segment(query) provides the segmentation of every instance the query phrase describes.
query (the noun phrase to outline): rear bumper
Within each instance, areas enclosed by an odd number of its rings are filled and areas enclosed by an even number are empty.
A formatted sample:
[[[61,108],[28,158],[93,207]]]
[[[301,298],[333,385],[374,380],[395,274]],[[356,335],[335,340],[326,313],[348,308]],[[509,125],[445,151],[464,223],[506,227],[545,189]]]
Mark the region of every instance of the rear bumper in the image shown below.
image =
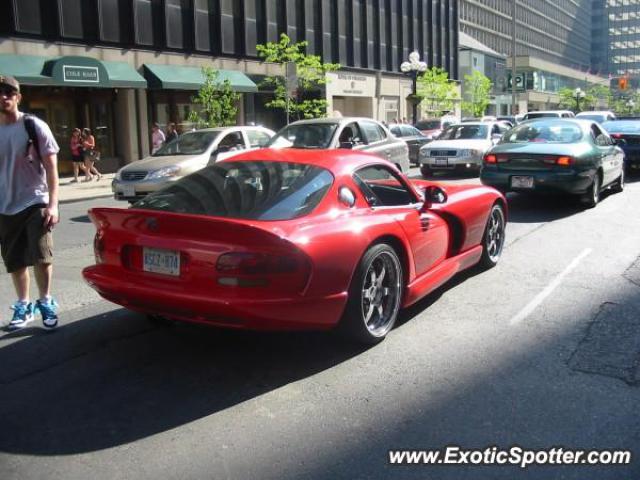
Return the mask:
[[[574,194],[585,194],[593,181],[595,170],[587,170],[581,171],[573,170],[569,170],[562,172],[557,171],[513,170],[506,171],[484,166],[481,171],[480,179],[483,184],[496,188],[502,191],[539,192],[552,192]],[[512,176],[531,176],[534,180],[533,188],[513,188],[511,182]]]
[[[243,287],[229,287],[229,296],[198,294],[183,286],[174,289],[160,288],[151,281],[141,281],[143,276],[135,274],[122,275],[120,270],[100,265],[84,268],[83,273],[84,280],[105,299],[129,309],[147,314],[159,315],[181,321],[240,329],[263,330],[326,330],[335,327],[342,316],[347,300],[347,292],[324,297],[311,298],[300,296],[289,298],[256,298],[250,294],[242,295]]]

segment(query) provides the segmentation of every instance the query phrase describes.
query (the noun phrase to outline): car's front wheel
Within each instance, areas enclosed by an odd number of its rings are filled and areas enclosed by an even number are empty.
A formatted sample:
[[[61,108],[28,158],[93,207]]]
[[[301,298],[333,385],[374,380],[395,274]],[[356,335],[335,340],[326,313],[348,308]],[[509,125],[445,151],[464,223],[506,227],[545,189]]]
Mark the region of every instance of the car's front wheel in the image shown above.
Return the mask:
[[[341,323],[342,331],[352,339],[360,343],[371,345],[383,340],[388,333],[393,327],[397,319],[400,307],[403,288],[403,280],[402,265],[395,250],[388,244],[380,243],[369,248],[360,261],[350,286],[348,302]]]
[[[427,166],[426,165],[422,165],[420,168],[421,174],[423,177],[431,177],[433,174],[432,170]]]
[[[503,249],[505,240],[506,222],[504,211],[501,205],[497,204],[493,205],[488,218],[483,237],[483,249],[481,258],[478,266],[483,269],[488,269],[493,267],[497,264]]]

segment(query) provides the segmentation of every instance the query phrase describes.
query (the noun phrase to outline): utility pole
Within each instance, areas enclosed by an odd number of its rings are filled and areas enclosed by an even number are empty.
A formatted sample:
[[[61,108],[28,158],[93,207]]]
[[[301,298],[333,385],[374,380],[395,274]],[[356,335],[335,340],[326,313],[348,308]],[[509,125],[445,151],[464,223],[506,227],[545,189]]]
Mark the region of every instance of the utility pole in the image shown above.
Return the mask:
[[[512,115],[516,115],[516,102],[517,104],[516,95],[516,22],[516,10],[517,0],[512,0],[512,38],[511,61],[512,65],[511,70],[511,84],[512,90],[511,111]]]

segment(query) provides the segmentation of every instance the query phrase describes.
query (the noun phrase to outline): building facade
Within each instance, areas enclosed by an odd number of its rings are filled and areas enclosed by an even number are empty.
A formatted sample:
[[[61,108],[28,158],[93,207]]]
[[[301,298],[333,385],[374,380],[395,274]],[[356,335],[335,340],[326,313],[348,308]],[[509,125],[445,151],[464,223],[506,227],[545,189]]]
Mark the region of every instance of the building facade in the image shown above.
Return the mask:
[[[144,157],[149,152],[149,125],[153,120],[163,124],[172,121],[188,129],[187,117],[194,107],[191,98],[203,81],[201,66],[212,66],[242,94],[238,117],[238,123],[254,122],[276,129],[286,121],[284,114],[264,107],[273,96],[260,85],[265,76],[285,74],[278,65],[264,63],[258,58],[256,45],[278,40],[284,32],[294,41],[308,41],[307,52],[321,56],[324,61],[340,64],[342,68],[331,77],[323,92],[332,110],[338,110],[344,115],[358,114],[385,120],[410,115],[407,97],[411,92],[411,80],[399,73],[399,65],[415,49],[430,66],[442,67],[457,79],[457,51],[458,13],[456,0],[49,0],[12,0],[7,2],[5,14],[0,19],[0,73],[17,77],[23,85],[24,106],[49,122],[63,150],[60,157],[67,160],[69,135],[74,126],[93,128],[104,158],[111,158],[114,167]]]
[[[640,0],[593,0],[593,18],[594,32],[592,46],[592,58],[593,70],[614,76],[631,76],[636,78],[640,76]]]

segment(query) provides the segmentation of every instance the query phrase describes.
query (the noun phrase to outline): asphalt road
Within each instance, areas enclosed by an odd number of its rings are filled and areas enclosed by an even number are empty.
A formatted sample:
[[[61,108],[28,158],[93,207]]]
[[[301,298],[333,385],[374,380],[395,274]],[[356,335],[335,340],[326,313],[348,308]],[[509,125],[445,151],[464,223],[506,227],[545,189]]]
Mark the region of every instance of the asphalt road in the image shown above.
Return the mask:
[[[572,199],[511,196],[507,244],[499,266],[485,273],[463,274],[401,315],[401,323],[382,344],[368,350],[350,345],[329,334],[262,334],[231,332],[185,325],[161,325],[101,300],[81,281],[80,268],[92,262],[92,228],[85,213],[91,205],[117,205],[111,199],[65,205],[56,236],[55,292],[62,305],[62,326],[53,334],[36,327],[0,337],[0,479],[55,479],[344,479],[625,479],[640,478],[640,215],[640,178],[621,194],[607,195],[596,209],[583,210]],[[473,448],[521,446],[532,449],[631,449],[634,461],[627,466],[532,466],[525,470],[512,466],[443,465],[395,466],[388,463],[388,449],[440,449],[452,444]],[[14,299],[8,275],[0,274],[0,303],[7,305]],[[3,310],[0,321],[8,322],[10,311]]]

